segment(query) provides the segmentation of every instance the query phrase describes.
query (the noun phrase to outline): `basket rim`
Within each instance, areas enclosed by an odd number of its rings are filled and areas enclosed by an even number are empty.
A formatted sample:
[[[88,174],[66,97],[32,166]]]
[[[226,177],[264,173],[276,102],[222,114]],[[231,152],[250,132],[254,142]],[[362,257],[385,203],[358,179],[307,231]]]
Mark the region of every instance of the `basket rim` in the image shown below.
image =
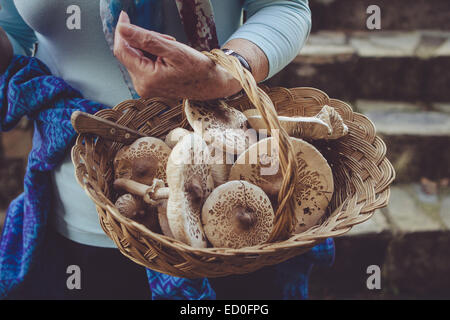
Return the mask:
[[[148,237],[165,245],[177,251],[181,249],[189,253],[201,255],[206,254],[209,256],[229,256],[250,255],[254,254],[259,255],[281,249],[290,249],[307,247],[311,247],[322,242],[327,238],[341,236],[351,230],[353,226],[364,222],[370,219],[374,214],[376,209],[386,206],[389,198],[390,190],[389,192],[390,185],[395,178],[395,171],[393,166],[389,160],[385,157],[385,144],[383,140],[375,134],[374,143],[376,141],[384,145],[383,155],[380,159],[379,164],[385,166],[387,171],[391,173],[389,177],[385,177],[384,187],[375,190],[377,195],[386,191],[388,192],[387,200],[379,203],[375,199],[370,209],[366,211],[361,208],[355,220],[338,229],[339,224],[334,225],[334,227],[329,229],[326,235],[314,233],[314,231],[327,222],[339,208],[338,206],[325,221],[318,225],[298,234],[291,235],[288,239],[281,241],[269,243],[265,243],[254,246],[241,248],[240,249],[212,247],[208,248],[195,248],[176,239],[152,231],[139,223],[125,217],[120,214],[115,206],[97,201],[96,197],[90,194],[96,190],[91,189],[75,174],[77,181],[95,204],[100,220],[100,211],[99,207],[113,215],[114,219],[120,223],[132,228],[138,231],[140,235]],[[328,99],[344,106],[346,115],[344,121],[354,122],[362,118],[375,132],[375,127],[372,121],[366,116],[353,110],[347,103],[338,99]],[[82,157],[78,153],[80,148],[84,148],[82,141],[89,135],[83,134],[79,134],[71,152],[72,161],[76,169],[80,166],[85,165],[80,163],[77,159]],[[279,87],[274,87],[267,90],[280,89],[285,89],[289,91],[292,99],[294,99],[290,90],[295,89],[316,91],[328,98],[325,92],[318,89],[310,87],[299,87],[290,89]],[[346,199],[341,205],[344,205],[350,198],[355,198],[353,206],[363,202],[365,199],[358,199],[357,189],[353,194],[348,195]],[[118,108],[123,105],[135,103],[137,101],[143,101],[144,99],[133,100],[133,98],[122,102],[112,109]],[[102,223],[100,223],[105,232],[115,243],[115,240],[104,227]],[[101,116],[108,112],[101,110],[95,114]],[[103,138],[99,137],[97,142]],[[299,240],[300,236],[304,239]],[[335,221],[339,220],[337,216]]]

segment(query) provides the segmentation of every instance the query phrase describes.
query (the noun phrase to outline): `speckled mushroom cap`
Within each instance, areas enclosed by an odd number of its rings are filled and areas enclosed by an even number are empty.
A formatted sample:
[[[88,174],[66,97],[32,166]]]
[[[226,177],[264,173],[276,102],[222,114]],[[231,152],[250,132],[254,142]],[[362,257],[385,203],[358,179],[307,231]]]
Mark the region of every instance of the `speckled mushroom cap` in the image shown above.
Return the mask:
[[[208,147],[201,137],[196,134],[189,134],[182,138],[179,143],[175,146],[170,155],[167,166],[167,180],[170,191],[167,207],[167,214],[168,222],[174,238],[179,240],[194,247],[203,248],[207,246],[207,242],[204,233],[201,221],[201,209],[204,202],[215,186],[211,174],[211,170]]]
[[[129,194],[123,194],[116,200],[115,205],[120,213],[124,216],[135,221],[140,223],[146,226],[150,230],[154,232],[160,232],[161,230],[156,213],[156,208],[149,207],[140,197]]]
[[[202,220],[206,234],[208,239],[214,247],[231,248],[237,249],[262,244],[268,240],[273,227],[274,213],[270,200],[261,188],[245,181],[229,181],[213,190],[203,206],[202,213]]]
[[[130,179],[144,184],[151,185],[156,177],[157,178],[166,181],[166,175],[165,170],[168,158],[171,150],[162,140],[151,137],[144,137],[136,140],[133,144],[124,147],[118,151],[115,157],[114,162],[115,179],[122,178]]]
[[[120,213],[124,216],[128,218],[133,219],[137,218],[137,217],[145,215],[145,210],[143,200],[139,199],[131,194],[123,194],[116,200],[115,205]]]
[[[257,141],[256,133],[249,131],[247,119],[243,113],[236,109],[228,106],[221,100],[221,104],[208,107],[207,105],[195,104],[189,104],[185,103],[185,112],[187,120],[196,133],[202,136],[205,141],[213,146],[231,154],[239,154],[246,150],[251,145]]]
[[[306,230],[318,223],[325,213],[332,196],[334,189],[333,178],[331,169],[326,160],[322,155],[315,147],[301,139],[295,138],[291,138],[298,164],[298,179],[295,188],[294,195],[295,199],[297,224],[295,228],[295,234]],[[261,174],[261,169],[266,170],[266,174],[274,170],[278,167],[278,149],[276,146],[277,140],[272,137],[262,140],[251,147],[237,159],[230,172],[230,180],[245,180],[260,187],[270,196],[272,201],[277,197],[282,182],[281,169],[271,175]],[[268,168],[273,170],[267,171]]]

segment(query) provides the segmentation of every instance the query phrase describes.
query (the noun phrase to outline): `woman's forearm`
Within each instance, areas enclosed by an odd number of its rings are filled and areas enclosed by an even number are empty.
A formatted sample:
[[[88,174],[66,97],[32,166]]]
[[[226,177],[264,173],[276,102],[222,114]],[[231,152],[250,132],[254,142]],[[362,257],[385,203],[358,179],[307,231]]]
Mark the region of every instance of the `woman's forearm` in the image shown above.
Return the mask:
[[[8,38],[5,31],[0,26],[0,74],[1,74],[5,71],[9,64],[13,56],[13,49],[11,43]]]
[[[224,49],[230,49],[234,51],[243,57],[249,64],[252,70],[252,74],[257,82],[263,81],[267,77],[269,70],[269,63],[267,58],[264,52],[256,45],[250,41],[245,39],[241,39],[237,38],[229,41],[225,44],[223,46]]]
[[[229,41],[236,39],[247,39],[259,47],[267,57],[269,64],[268,78],[282,70],[288,63],[294,59],[306,41],[311,28],[311,12],[308,6],[308,0],[281,0],[277,1],[261,0],[245,0],[244,4],[247,15],[247,21],[231,36]]]

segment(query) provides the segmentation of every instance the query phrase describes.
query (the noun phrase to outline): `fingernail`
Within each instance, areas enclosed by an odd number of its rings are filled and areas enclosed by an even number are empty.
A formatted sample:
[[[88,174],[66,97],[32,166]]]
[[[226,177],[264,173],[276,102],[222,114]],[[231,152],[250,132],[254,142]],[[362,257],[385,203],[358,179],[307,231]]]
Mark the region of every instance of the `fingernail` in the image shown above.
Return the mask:
[[[118,22],[127,23],[129,23],[130,19],[129,21],[129,17],[128,14],[124,11],[122,9],[118,19]]]

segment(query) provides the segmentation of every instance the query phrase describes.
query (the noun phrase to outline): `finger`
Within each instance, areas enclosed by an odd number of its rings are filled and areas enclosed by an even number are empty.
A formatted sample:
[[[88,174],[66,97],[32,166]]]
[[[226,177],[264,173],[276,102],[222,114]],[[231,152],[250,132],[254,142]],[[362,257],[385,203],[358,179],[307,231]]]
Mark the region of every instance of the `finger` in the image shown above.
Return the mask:
[[[130,23],[130,20],[128,14],[124,11],[122,10],[119,16],[118,23]]]
[[[121,35],[120,34],[117,30],[117,28],[116,28],[114,36],[114,55],[119,58],[120,54],[119,49],[119,46],[122,50],[123,48],[124,43],[121,43],[122,39]],[[127,23],[129,22],[129,18],[126,12],[122,10],[119,16],[118,23]]]
[[[170,35],[158,33],[159,35],[167,39],[167,40],[176,41],[176,38]]]
[[[119,16],[118,23],[118,24],[121,23],[131,24],[130,19],[128,15],[125,11],[122,10]],[[168,40],[176,41],[176,38],[172,36],[165,34],[154,32],[165,38]]]
[[[124,40],[116,30],[115,34],[114,47],[114,54],[123,65],[131,72],[137,72],[138,70],[142,70],[142,68],[146,68],[151,61],[145,57],[141,51],[137,49],[131,47],[126,40]],[[118,23],[129,23],[129,16],[125,11],[121,11],[121,13],[119,16]]]
[[[154,64],[152,60],[145,57],[141,51],[137,49],[133,48],[123,39],[119,37],[117,42],[115,44],[115,48],[114,53],[117,58],[127,69],[131,73],[138,73],[143,70],[147,72],[152,72]]]
[[[151,31],[141,28],[137,26],[126,23],[121,23],[117,25],[117,30],[122,37],[133,47],[138,48],[157,56],[169,57],[173,54],[173,50],[177,48],[177,42],[172,40],[174,39],[169,36],[163,36],[157,32]]]

